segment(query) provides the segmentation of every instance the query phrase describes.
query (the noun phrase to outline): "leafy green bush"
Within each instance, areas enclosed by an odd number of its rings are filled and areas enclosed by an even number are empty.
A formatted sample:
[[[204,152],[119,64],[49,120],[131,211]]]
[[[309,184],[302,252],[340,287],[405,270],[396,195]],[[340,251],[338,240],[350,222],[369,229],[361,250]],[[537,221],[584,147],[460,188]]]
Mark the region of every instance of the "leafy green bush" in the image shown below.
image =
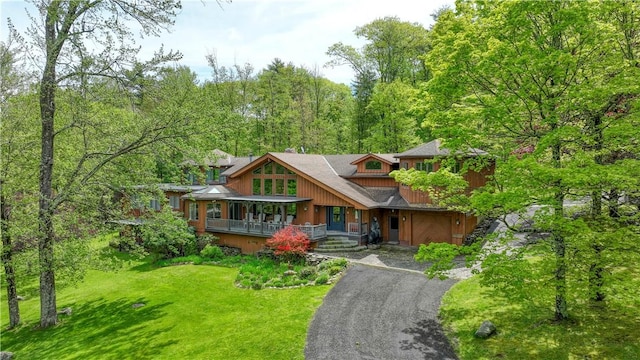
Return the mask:
[[[329,268],[329,273],[331,276],[335,275],[339,273],[343,270],[343,267],[337,266],[333,266]]]
[[[302,268],[299,272],[298,275],[301,279],[314,279],[317,273],[317,269],[314,267],[310,266]]]
[[[200,253],[207,245],[216,245],[220,238],[207,233],[204,234],[198,235],[196,240],[197,244],[197,248]]]
[[[164,207],[163,210],[148,215],[144,222],[140,227],[140,238],[145,249],[157,258],[170,258],[183,255],[185,245],[195,240],[195,236],[182,216],[168,207]]]
[[[337,259],[333,259],[321,262],[318,266],[319,271],[320,270],[326,270],[334,266],[337,266],[341,268],[346,268],[347,264],[348,266],[348,262],[346,259],[342,258],[335,258]]]
[[[223,258],[224,254],[221,248],[216,245],[212,245],[208,244],[200,252],[200,254],[202,257],[214,260],[219,260]]]
[[[329,274],[324,272],[319,274],[314,283],[318,285],[327,284],[329,280]]]

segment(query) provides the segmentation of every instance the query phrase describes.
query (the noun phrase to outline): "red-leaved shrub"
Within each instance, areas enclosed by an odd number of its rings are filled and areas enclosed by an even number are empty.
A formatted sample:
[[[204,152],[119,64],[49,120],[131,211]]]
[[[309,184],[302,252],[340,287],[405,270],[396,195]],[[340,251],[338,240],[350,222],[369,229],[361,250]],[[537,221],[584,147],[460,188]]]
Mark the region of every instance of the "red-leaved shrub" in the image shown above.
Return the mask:
[[[303,260],[306,253],[310,246],[310,242],[306,234],[294,226],[288,226],[273,234],[272,238],[268,239],[266,242],[266,246],[274,251],[274,255],[282,261],[290,262]]]

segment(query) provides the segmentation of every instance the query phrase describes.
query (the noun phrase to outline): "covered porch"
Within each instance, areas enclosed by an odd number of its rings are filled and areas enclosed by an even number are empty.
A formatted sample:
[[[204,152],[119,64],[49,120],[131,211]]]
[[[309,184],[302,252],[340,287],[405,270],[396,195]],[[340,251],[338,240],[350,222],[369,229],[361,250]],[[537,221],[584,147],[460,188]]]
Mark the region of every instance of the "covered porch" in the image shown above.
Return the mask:
[[[270,196],[252,195],[250,196],[236,196],[224,197],[227,209],[223,212],[225,216],[215,218],[207,216],[205,227],[205,231],[250,235],[254,236],[269,237],[278,231],[288,226],[296,227],[307,235],[310,240],[319,240],[327,237],[327,224],[314,224],[307,211],[310,198],[303,198],[291,196]]]
[[[253,221],[225,219],[207,219],[206,227],[206,231],[215,232],[224,232],[269,237],[283,228],[290,225],[298,229],[306,234],[310,240],[319,240],[327,237],[327,228],[326,224],[321,224],[313,225],[309,223],[301,225],[295,224],[276,223],[271,221]]]

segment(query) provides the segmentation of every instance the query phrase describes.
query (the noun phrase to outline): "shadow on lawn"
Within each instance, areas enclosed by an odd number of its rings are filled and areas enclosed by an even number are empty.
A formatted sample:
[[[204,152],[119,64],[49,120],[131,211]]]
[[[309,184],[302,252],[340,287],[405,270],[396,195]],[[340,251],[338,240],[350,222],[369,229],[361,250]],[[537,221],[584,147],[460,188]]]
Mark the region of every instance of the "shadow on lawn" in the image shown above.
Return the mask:
[[[30,347],[25,351],[33,351],[33,355],[41,359],[121,359],[125,358],[148,359],[156,358],[158,354],[156,349],[175,344],[177,341],[155,340],[158,335],[170,331],[173,327],[153,325],[153,321],[161,318],[167,314],[163,309],[171,303],[151,304],[137,308],[131,306],[136,303],[146,303],[145,299],[130,300],[122,298],[114,301],[108,301],[101,299],[89,302],[65,304],[65,307],[70,307],[74,310],[71,316],[59,315],[60,324],[53,328],[42,330],[24,327],[3,335],[3,349],[15,352],[16,356],[22,358],[20,349],[26,346]]]
[[[519,307],[513,307],[490,311],[480,318],[477,312],[462,308],[447,309],[444,317],[456,319],[477,318],[475,327],[462,330],[456,336],[468,338],[466,348],[476,348],[476,354],[482,354],[494,358],[523,358],[556,359],[562,360],[575,358],[586,359],[604,358],[609,359],[636,359],[640,349],[637,340],[640,336],[640,321],[632,311],[620,309],[612,304],[599,304],[588,303],[571,305],[569,319],[561,322],[553,321],[553,310],[548,307],[525,302]],[[492,320],[497,328],[497,335],[493,338],[486,340],[475,338],[473,334],[483,319]],[[421,344],[420,329],[413,329],[415,343]]]

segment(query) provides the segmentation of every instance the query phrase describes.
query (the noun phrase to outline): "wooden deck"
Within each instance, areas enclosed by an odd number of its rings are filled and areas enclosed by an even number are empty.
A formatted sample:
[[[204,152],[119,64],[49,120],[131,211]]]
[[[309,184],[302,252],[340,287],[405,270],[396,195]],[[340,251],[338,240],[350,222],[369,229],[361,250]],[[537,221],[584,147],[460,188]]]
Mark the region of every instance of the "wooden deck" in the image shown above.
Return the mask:
[[[269,237],[279,230],[287,226],[285,223],[263,222],[249,222],[242,220],[218,219],[207,219],[205,231],[230,233]],[[316,225],[308,224],[302,225],[292,224],[292,226],[296,227],[306,234],[310,240],[317,240],[327,238],[327,228],[326,224],[320,224]]]

